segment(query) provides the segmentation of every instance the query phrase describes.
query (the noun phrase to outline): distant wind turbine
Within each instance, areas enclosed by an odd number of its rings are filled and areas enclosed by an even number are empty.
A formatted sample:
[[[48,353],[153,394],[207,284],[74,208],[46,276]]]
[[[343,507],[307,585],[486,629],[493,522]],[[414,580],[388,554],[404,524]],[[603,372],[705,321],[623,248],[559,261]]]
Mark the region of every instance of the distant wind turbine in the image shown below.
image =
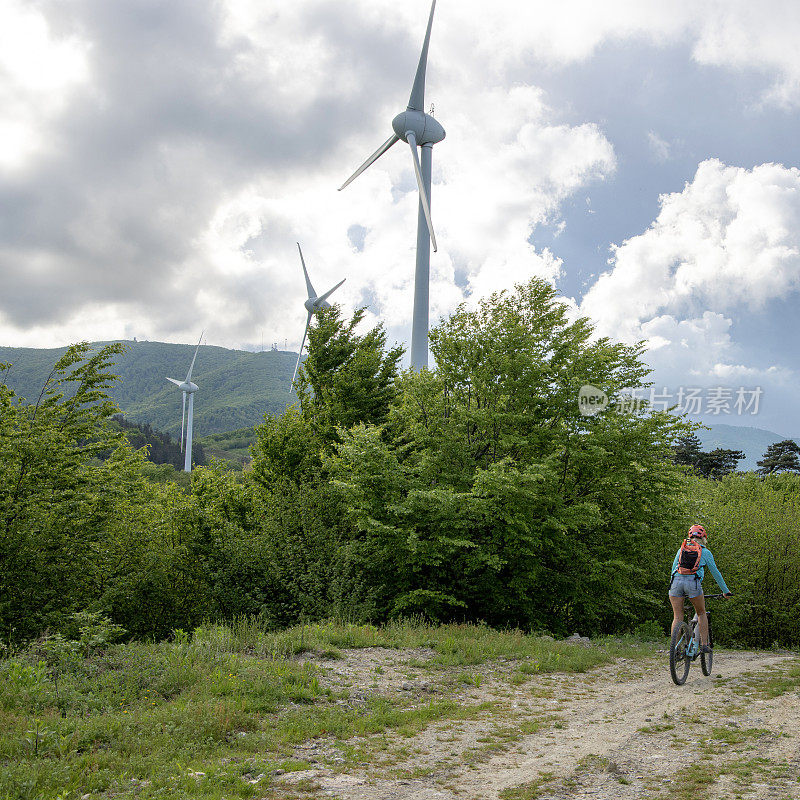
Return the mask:
[[[184,382],[171,378],[166,379],[183,391],[183,407],[181,433],[181,449],[184,450],[184,421],[186,417],[186,408],[187,394],[189,399],[188,408],[188,423],[186,426],[186,438],[185,459],[184,472],[191,472],[192,466],[192,445],[193,423],[193,398],[194,394],[199,388],[196,384],[191,381],[192,373],[195,362],[204,331],[201,335]]]
[[[419,194],[416,264],[411,349],[411,367],[418,370],[428,367],[428,357],[430,246],[431,241],[435,252],[437,247],[430,211],[432,160],[432,146],[445,138],[445,131],[438,121],[424,111],[424,98],[427,57],[436,0],[433,0],[421,55],[407,109],[392,119],[393,135],[372,154],[340,188],[342,190],[396,143],[402,139],[410,146]],[[421,147],[421,164],[416,150]]]
[[[322,295],[318,297],[308,275],[302,252],[299,243],[297,243],[299,253],[306,284],[308,294],[308,298],[305,302],[304,305],[308,313],[305,329],[295,368],[290,386],[290,394],[295,380],[312,315],[323,309],[330,308],[327,298],[347,280],[345,278],[332,288]]]

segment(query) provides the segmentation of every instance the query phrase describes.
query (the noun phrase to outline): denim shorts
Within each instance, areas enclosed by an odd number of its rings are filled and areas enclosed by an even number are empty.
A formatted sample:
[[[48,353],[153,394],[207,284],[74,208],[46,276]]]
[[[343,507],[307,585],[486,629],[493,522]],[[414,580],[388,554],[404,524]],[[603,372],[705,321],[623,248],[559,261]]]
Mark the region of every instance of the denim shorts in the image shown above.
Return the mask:
[[[675,574],[672,580],[669,590],[669,596],[674,597],[685,597],[692,598],[703,595],[702,585],[700,579],[695,575],[685,575]]]

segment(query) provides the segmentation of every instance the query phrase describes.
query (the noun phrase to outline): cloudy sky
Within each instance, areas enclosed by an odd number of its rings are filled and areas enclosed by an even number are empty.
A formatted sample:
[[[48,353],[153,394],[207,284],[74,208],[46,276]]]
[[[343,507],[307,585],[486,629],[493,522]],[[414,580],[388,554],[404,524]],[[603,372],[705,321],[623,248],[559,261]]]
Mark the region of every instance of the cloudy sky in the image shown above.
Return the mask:
[[[427,19],[428,1],[348,0],[23,0],[0,0],[0,345],[55,346],[82,339],[133,338],[191,342],[206,327],[206,342],[230,347],[299,346],[305,320],[303,283],[295,242],[301,242],[315,286],[321,292],[346,277],[336,296],[347,310],[365,304],[399,342],[410,336],[417,194],[409,154],[395,147],[341,194],[336,188],[391,133],[390,120],[406,105]],[[604,333],[625,341],[648,340],[657,391],[709,423],[749,424],[797,436],[800,240],[800,47],[800,5],[790,0],[753,0],[560,2],[439,0],[432,36],[426,98],[448,135],[434,150],[433,214],[440,249],[432,258],[432,318],[534,275],[544,276]]]

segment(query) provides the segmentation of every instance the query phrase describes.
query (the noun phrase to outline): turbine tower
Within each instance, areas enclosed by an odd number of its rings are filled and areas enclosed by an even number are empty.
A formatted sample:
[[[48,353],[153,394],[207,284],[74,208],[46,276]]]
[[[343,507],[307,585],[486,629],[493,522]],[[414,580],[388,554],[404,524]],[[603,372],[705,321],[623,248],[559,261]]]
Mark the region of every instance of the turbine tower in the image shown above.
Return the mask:
[[[183,393],[183,407],[181,433],[181,449],[184,450],[184,421],[186,417],[186,408],[187,394],[189,398],[188,411],[188,423],[186,426],[186,443],[184,472],[191,472],[192,466],[192,444],[193,422],[193,396],[199,387],[191,381],[192,373],[198,351],[204,332],[202,332],[196,348],[186,377],[183,382],[172,378],[167,378],[167,380],[176,385]]]
[[[305,302],[304,305],[308,313],[307,320],[302,341],[292,379],[290,386],[290,394],[294,384],[311,319],[313,314],[323,309],[330,308],[330,303],[327,302],[327,298],[347,280],[345,278],[332,288],[322,295],[318,297],[308,275],[302,252],[299,243],[297,243],[299,253],[306,284],[308,294],[308,298]]]
[[[438,121],[424,111],[425,76],[429,43],[436,0],[433,0],[421,54],[407,109],[392,119],[393,135],[372,154],[340,188],[340,192],[400,139],[410,146],[419,193],[416,263],[411,348],[411,367],[417,370],[427,368],[428,358],[430,247],[431,242],[435,253],[437,246],[430,211],[431,177],[432,171],[432,146],[445,138],[445,131]],[[417,150],[421,147],[421,164]]]

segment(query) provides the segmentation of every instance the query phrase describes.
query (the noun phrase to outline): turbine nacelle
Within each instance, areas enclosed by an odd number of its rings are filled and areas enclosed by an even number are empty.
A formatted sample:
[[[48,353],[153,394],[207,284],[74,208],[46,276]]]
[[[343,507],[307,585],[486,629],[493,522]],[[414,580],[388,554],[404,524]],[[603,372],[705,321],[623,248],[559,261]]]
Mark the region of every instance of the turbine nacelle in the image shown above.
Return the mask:
[[[326,299],[316,298],[309,298],[304,302],[304,306],[309,313],[310,314],[314,314],[322,310],[330,308],[331,305]]]
[[[185,393],[191,394],[199,390],[199,386],[192,382],[187,380],[181,381],[171,378],[167,378],[167,380],[174,384],[181,390]]]
[[[417,147],[427,144],[435,144],[442,141],[445,137],[445,131],[441,124],[431,115],[415,110],[409,109],[394,117],[392,121],[392,127],[397,137],[408,143],[408,133],[413,132]]]

